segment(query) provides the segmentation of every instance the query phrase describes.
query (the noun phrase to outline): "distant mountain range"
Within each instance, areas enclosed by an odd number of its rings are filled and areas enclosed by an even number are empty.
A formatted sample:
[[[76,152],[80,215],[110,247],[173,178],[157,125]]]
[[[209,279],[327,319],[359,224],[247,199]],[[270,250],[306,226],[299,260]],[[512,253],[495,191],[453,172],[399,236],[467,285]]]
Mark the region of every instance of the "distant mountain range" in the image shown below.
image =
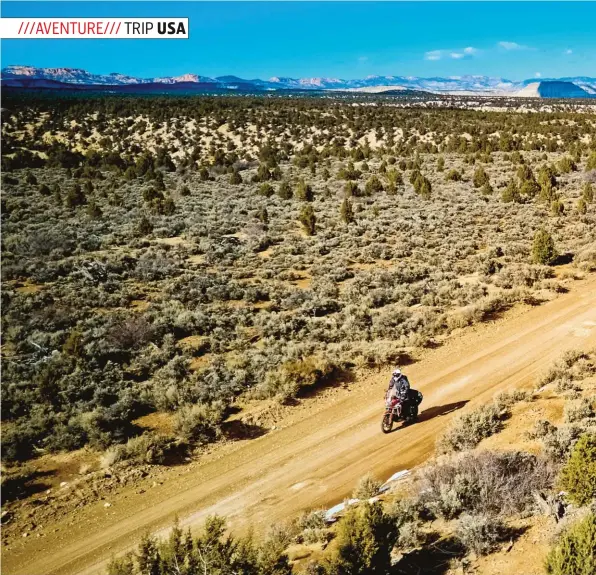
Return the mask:
[[[296,90],[324,91],[333,90],[373,93],[401,90],[428,92],[438,94],[467,95],[517,95],[529,97],[596,97],[596,77],[578,77],[539,79],[535,78],[517,82],[506,79],[472,75],[453,77],[438,77],[424,78],[409,76],[370,76],[360,79],[346,80],[335,78],[303,78],[273,77],[267,80],[255,79],[243,79],[236,76],[223,76],[212,78],[191,73],[173,77],[139,78],[117,73],[104,75],[94,74],[82,69],[66,68],[37,68],[29,66],[9,66],[1,70],[2,85],[7,86],[39,88],[81,87],[114,87],[119,91],[143,91],[155,86],[163,86],[164,91],[178,91],[184,89],[211,91],[263,91]]]

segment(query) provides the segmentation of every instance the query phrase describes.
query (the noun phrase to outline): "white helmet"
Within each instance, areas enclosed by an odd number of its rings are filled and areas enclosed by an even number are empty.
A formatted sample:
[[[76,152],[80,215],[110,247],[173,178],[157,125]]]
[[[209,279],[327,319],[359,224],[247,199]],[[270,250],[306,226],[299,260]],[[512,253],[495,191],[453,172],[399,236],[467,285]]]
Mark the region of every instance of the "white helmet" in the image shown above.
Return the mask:
[[[401,370],[398,368],[396,368],[393,372],[393,376],[397,377],[401,375]]]

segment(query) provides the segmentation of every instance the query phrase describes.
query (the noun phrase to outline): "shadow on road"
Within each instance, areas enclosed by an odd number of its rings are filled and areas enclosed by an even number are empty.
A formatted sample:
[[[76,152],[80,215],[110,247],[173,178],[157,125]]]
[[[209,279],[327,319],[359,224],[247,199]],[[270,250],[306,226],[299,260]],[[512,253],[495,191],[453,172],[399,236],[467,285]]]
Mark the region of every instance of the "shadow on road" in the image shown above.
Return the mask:
[[[420,413],[418,418],[418,422],[422,422],[442,416],[446,415],[462,408],[468,403],[468,400],[466,400],[439,406],[434,406],[425,410]]]
[[[399,426],[392,429],[389,433],[393,433],[405,427],[407,427],[442,416],[446,415],[462,408],[469,402],[465,400],[440,406],[434,406],[423,411],[419,415],[416,423],[408,423],[402,422]]]

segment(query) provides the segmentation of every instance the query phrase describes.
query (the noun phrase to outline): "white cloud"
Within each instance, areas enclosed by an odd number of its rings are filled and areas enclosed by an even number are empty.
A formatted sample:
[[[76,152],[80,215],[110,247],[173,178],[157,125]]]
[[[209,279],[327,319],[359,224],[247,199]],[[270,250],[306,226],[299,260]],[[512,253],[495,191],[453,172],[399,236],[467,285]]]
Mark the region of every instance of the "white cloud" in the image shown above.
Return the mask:
[[[571,49],[566,49],[563,53],[566,55],[571,55],[573,52],[573,50]]]
[[[460,49],[445,49],[429,51],[425,53],[424,59],[433,61],[440,60],[447,57],[454,59],[461,59],[471,57],[479,52],[476,48],[470,46]]]
[[[536,72],[535,75],[536,78],[541,78],[541,74],[540,72]]]
[[[505,41],[501,41],[497,45],[504,49],[509,51],[518,50],[523,50],[528,49],[528,47],[514,42]]]
[[[442,58],[442,51],[440,50],[434,50],[425,53],[425,59],[428,60],[434,61],[439,60]]]

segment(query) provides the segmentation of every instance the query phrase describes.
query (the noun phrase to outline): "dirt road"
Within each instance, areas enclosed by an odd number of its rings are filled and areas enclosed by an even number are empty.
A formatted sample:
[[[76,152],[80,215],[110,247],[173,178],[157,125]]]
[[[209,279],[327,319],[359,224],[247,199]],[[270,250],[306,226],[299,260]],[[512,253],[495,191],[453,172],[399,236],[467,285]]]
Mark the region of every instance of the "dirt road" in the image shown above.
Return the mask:
[[[596,278],[591,277],[554,301],[467,331],[440,348],[427,351],[423,360],[406,368],[410,380],[425,396],[420,423],[385,436],[381,432],[382,398],[389,372],[370,377],[357,385],[353,391],[343,391],[332,400],[315,407],[294,424],[249,441],[220,457],[212,457],[191,471],[141,494],[132,490],[106,510],[101,502],[80,511],[70,523],[42,538],[26,540],[3,555],[3,573],[14,575],[87,575],[103,573],[109,556],[131,546],[144,531],[164,532],[177,514],[183,525],[199,525],[207,514],[218,513],[227,516],[235,528],[251,524],[259,529],[307,508],[329,506],[340,501],[351,492],[358,478],[370,471],[384,479],[397,470],[413,467],[432,454],[436,439],[448,421],[464,403],[488,401],[496,391],[533,384],[536,376],[566,349],[593,347],[596,343]]]

